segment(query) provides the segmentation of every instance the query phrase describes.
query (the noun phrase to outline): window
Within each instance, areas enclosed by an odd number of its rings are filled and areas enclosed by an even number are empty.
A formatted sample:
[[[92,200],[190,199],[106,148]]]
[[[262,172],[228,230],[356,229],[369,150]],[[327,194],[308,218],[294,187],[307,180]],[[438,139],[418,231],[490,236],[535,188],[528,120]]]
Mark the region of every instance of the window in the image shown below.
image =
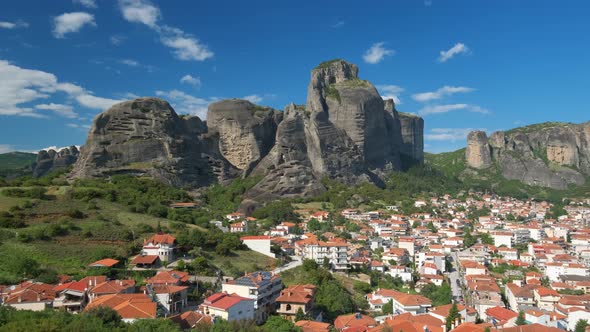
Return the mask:
[[[292,309],[291,305],[289,304],[287,304],[286,307],[286,311],[291,311]]]

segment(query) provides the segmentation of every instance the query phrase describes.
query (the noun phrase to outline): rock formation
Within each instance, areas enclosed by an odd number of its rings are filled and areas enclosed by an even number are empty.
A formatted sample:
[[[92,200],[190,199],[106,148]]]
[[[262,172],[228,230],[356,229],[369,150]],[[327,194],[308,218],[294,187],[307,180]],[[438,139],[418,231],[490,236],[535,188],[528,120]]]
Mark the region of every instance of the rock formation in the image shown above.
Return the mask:
[[[149,175],[171,184],[197,187],[239,176],[258,176],[262,180],[245,195],[247,199],[261,201],[284,197],[296,197],[316,195],[326,190],[320,180],[327,178],[350,184],[369,182],[381,185],[388,172],[401,170],[415,163],[423,163],[423,120],[416,116],[397,112],[392,100],[384,101],[372,84],[358,78],[358,67],[341,59],[320,64],[311,74],[306,105],[291,104],[282,112],[237,99],[219,101],[209,106],[206,124],[196,117],[183,118],[178,116],[166,101],[154,98],[142,98],[117,104],[96,118],[80,157],[71,175],[75,178],[126,174]]]
[[[219,136],[219,149],[221,153],[232,165],[241,170],[249,169],[268,153],[274,145],[277,126],[282,119],[283,113],[269,108],[255,105],[248,101],[237,99],[231,99],[213,103],[209,106],[207,116],[207,124],[210,132],[217,132]]]
[[[565,190],[571,184],[583,185],[586,176],[590,175],[590,121],[583,124],[559,123],[546,123],[519,128],[504,132],[500,131],[491,134],[489,140],[485,139],[485,133],[470,133],[468,137],[466,156],[467,166],[480,169],[492,166],[492,161],[497,164],[502,175],[508,179],[521,181],[526,184]],[[485,163],[488,157],[478,158],[478,152],[487,150],[489,154],[489,162]]]
[[[473,131],[468,134],[466,152],[465,156],[467,162],[470,167],[478,169],[482,169],[489,168],[492,164],[490,151],[490,147],[486,133],[483,131]]]
[[[166,101],[155,98],[140,98],[117,104],[95,118],[86,142],[71,174],[75,178],[99,177],[119,174],[148,175],[169,184],[179,186],[200,186],[207,185],[217,180],[224,181],[235,175],[234,168],[215,151],[214,138],[206,137],[206,125],[196,117],[180,118]]]
[[[52,149],[46,150],[42,150],[38,152],[36,161],[34,165],[33,174],[34,177],[39,177],[53,171],[65,169],[74,164],[78,158],[79,154],[79,150],[75,145],[70,147],[61,149],[58,152]]]

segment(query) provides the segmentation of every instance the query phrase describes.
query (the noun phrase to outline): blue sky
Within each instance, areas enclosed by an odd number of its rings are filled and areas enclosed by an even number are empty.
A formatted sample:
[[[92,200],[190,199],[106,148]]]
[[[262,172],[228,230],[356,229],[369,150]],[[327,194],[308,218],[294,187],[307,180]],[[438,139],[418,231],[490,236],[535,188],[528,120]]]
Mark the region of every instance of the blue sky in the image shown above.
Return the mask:
[[[587,1],[451,1],[294,1],[68,0],[54,1],[8,0],[0,2],[0,152],[83,144],[93,117],[113,103],[136,96],[159,96],[170,101],[179,113],[192,113],[203,117],[208,103],[216,99],[238,97],[280,109],[290,102],[304,104],[311,69],[320,62],[335,58],[343,58],[358,65],[361,77],[375,84],[383,96],[394,96],[398,101],[398,110],[423,115],[425,122],[425,150],[433,152],[450,151],[464,146],[466,133],[473,128],[495,131],[543,121],[589,121],[587,99],[590,82],[590,5]]]

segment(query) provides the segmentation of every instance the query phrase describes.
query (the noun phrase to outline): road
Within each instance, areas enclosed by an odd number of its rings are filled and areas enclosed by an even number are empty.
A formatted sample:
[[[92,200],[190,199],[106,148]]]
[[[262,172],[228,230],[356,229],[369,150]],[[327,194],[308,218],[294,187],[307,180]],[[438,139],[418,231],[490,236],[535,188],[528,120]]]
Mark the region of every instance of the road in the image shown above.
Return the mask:
[[[456,297],[462,296],[462,291],[460,286],[463,282],[462,277],[460,273],[460,268],[458,264],[458,257],[457,252],[452,252],[450,256],[452,260],[453,271],[449,272],[449,280],[452,291],[453,298],[458,298]]]
[[[278,274],[282,272],[299,266],[302,265],[303,261],[302,261],[301,257],[295,256],[291,256],[289,257],[293,260],[292,261],[283,266],[280,267],[273,270],[273,273]]]

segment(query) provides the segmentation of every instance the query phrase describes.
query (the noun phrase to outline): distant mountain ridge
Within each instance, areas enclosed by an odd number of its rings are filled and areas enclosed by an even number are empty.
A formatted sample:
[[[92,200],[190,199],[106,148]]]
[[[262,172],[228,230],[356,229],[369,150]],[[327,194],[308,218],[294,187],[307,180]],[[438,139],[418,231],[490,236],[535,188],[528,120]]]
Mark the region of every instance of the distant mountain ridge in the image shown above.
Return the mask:
[[[546,122],[502,131],[493,132],[489,137],[482,131],[473,131],[468,134],[466,148],[452,152],[427,156],[428,162],[449,174],[461,178],[475,178],[490,177],[496,175],[508,180],[518,181],[527,185],[562,190],[585,185],[590,174],[590,122],[578,124],[555,122]]]

